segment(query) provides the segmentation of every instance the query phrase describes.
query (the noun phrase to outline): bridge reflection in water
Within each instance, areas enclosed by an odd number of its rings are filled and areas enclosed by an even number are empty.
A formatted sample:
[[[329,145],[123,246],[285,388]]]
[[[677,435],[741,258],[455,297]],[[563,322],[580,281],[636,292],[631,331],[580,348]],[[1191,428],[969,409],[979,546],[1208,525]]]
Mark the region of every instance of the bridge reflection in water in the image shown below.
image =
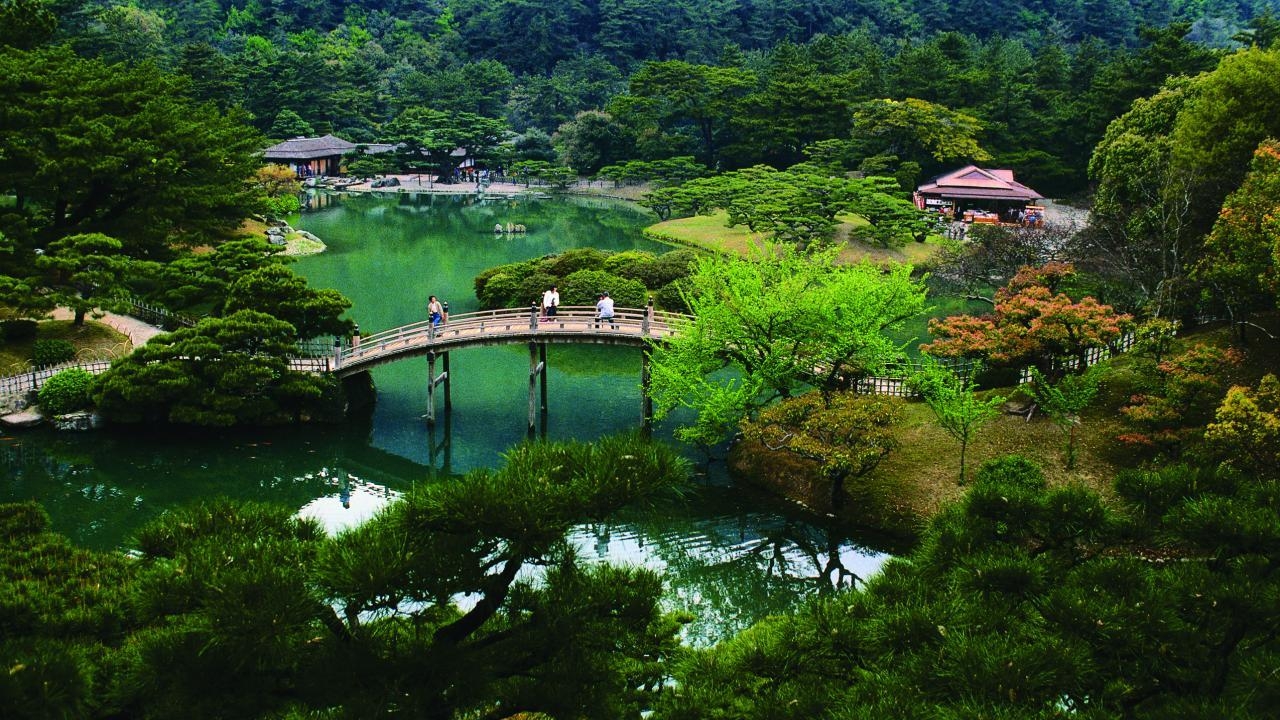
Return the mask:
[[[618,308],[612,318],[598,318],[594,306],[562,306],[553,317],[542,317],[536,305],[527,310],[507,309],[457,314],[438,326],[426,320],[365,336],[355,336],[346,344],[339,343],[323,369],[344,378],[363,373],[378,365],[424,355],[428,358],[428,399],[426,417],[429,425],[435,426],[437,388],[443,386],[443,408],[446,414],[451,410],[450,351],[470,347],[527,343],[529,348],[529,387],[528,430],[531,435],[537,430],[539,414],[546,412],[548,401],[547,370],[547,344],[598,344],[636,347],[642,350],[641,375],[641,423],[646,432],[651,428],[652,406],[649,396],[649,350],[693,322],[693,316],[654,311],[651,300],[647,308],[640,309]],[[437,360],[441,363],[441,373],[436,371]]]

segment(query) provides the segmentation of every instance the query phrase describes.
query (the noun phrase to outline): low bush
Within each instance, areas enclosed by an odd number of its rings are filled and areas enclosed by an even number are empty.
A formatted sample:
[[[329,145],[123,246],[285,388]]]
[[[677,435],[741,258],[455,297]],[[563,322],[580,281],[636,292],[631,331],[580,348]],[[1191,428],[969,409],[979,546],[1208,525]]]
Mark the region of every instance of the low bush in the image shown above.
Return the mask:
[[[532,302],[539,302],[543,292],[552,284],[559,285],[562,305],[594,305],[600,292],[609,292],[619,307],[643,307],[651,294],[657,296],[674,283],[688,277],[698,252],[684,249],[658,255],[644,251],[607,252],[591,248],[581,248],[554,255],[488,268],[474,278],[476,296],[482,309],[526,307]],[[665,308],[682,311],[685,307],[672,287]]]
[[[76,352],[75,347],[68,341],[57,339],[43,339],[34,341],[32,348],[32,364],[37,367],[42,367],[66,362],[75,358]]]
[[[93,375],[83,369],[73,368],[59,372],[48,379],[41,388],[38,394],[38,403],[45,415],[58,415],[85,409],[91,406],[91,392],[95,379]]]
[[[564,278],[559,287],[563,305],[582,305],[595,306],[599,292],[608,292],[618,308],[643,308],[647,301],[647,291],[643,284],[635,280],[625,278],[599,270],[581,270]]]

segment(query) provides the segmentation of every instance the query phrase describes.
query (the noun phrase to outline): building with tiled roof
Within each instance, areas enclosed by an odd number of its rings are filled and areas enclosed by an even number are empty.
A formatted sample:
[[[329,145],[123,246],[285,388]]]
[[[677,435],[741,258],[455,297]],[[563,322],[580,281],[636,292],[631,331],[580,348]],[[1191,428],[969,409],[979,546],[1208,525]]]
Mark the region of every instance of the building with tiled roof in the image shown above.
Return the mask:
[[[920,186],[915,193],[917,205],[922,209],[938,211],[956,218],[962,217],[965,212],[976,211],[999,214],[1001,218],[1009,218],[1026,209],[1028,205],[1043,198],[1038,192],[1016,181],[1012,169],[983,169],[971,164],[958,170],[941,175]]]

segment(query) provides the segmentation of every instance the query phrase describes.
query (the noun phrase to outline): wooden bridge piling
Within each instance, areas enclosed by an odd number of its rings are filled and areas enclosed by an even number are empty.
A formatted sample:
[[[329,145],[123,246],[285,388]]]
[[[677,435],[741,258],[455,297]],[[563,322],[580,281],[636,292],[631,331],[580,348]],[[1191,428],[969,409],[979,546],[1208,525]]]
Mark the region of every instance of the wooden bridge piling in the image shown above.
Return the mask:
[[[537,388],[538,380],[541,379],[542,412],[546,411],[547,388],[546,381],[546,363],[545,344],[529,342],[530,357],[528,425],[528,431],[531,435],[536,432],[538,413],[538,397]]]
[[[436,387],[440,384],[444,383],[444,401],[446,413],[451,409],[451,396],[448,352],[439,353],[431,350],[428,354],[428,404],[426,418],[428,425],[433,425],[436,419],[435,402]],[[440,375],[436,375],[435,368],[436,360],[439,355],[443,363],[444,370]]]

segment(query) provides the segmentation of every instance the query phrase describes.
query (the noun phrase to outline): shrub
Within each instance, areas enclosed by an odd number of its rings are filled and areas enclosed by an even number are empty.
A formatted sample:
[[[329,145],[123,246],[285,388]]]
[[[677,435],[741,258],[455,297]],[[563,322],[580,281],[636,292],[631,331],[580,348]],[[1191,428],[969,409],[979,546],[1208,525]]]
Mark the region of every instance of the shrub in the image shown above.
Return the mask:
[[[589,269],[597,269],[602,267],[607,256],[605,252],[592,248],[580,248],[567,251],[559,255],[548,258],[550,265],[544,264],[543,270],[559,278],[564,278],[578,271]],[[592,301],[594,304],[594,295]]]
[[[656,258],[654,254],[646,251],[632,250],[612,253],[607,256],[599,269],[625,277],[640,278],[635,275],[638,269],[642,269],[653,263]]]
[[[275,217],[281,217],[298,212],[301,208],[301,201],[297,194],[288,194],[278,197],[267,197],[264,202],[268,213]]]
[[[35,338],[37,332],[38,324],[36,320],[22,319],[17,319],[13,320],[7,320],[0,322],[0,335],[4,340],[12,342],[30,340]]]
[[[514,277],[519,277],[540,270],[543,262],[540,258],[533,260],[525,261],[500,265],[486,269],[476,276],[473,282],[476,297],[483,303],[488,283],[496,276],[503,275]],[[495,307],[500,307],[503,305],[495,305],[491,306],[485,305],[486,308]]]
[[[656,257],[648,253],[634,252],[619,253],[608,258],[603,266],[605,270],[614,274],[639,281],[648,288],[656,289],[689,275],[691,271],[691,266],[698,256],[694,250],[680,249]]]
[[[563,305],[586,305],[595,306],[599,292],[608,292],[618,308],[643,308],[647,301],[647,290],[640,282],[615,275],[599,270],[580,270],[563,279],[560,285],[560,291]]]
[[[68,341],[57,339],[44,339],[35,341],[32,348],[32,364],[38,367],[53,365],[74,359],[76,352],[75,347]]]
[[[648,287],[659,287],[689,276],[692,272],[692,267],[700,255],[698,251],[690,249],[679,249],[664,254],[656,258],[649,269],[650,277],[646,278],[635,278],[644,281]]]
[[[688,313],[690,310],[682,295],[682,289],[686,283],[683,279],[663,285],[655,294],[655,303],[661,309],[673,312]]]
[[[88,408],[91,404],[90,394],[95,380],[93,375],[83,369],[73,368],[56,373],[45,382],[38,394],[38,404],[46,415],[58,415]]]
[[[484,289],[478,296],[482,309],[514,308],[526,308],[532,303],[540,303],[544,291],[557,281],[552,276],[539,272],[503,272],[491,276],[484,285]]]
[[[1043,473],[1036,463],[1022,456],[1016,455],[1009,455],[984,462],[975,475],[975,485],[983,485],[987,484],[1016,487],[1030,491],[1043,490],[1047,486]]]

